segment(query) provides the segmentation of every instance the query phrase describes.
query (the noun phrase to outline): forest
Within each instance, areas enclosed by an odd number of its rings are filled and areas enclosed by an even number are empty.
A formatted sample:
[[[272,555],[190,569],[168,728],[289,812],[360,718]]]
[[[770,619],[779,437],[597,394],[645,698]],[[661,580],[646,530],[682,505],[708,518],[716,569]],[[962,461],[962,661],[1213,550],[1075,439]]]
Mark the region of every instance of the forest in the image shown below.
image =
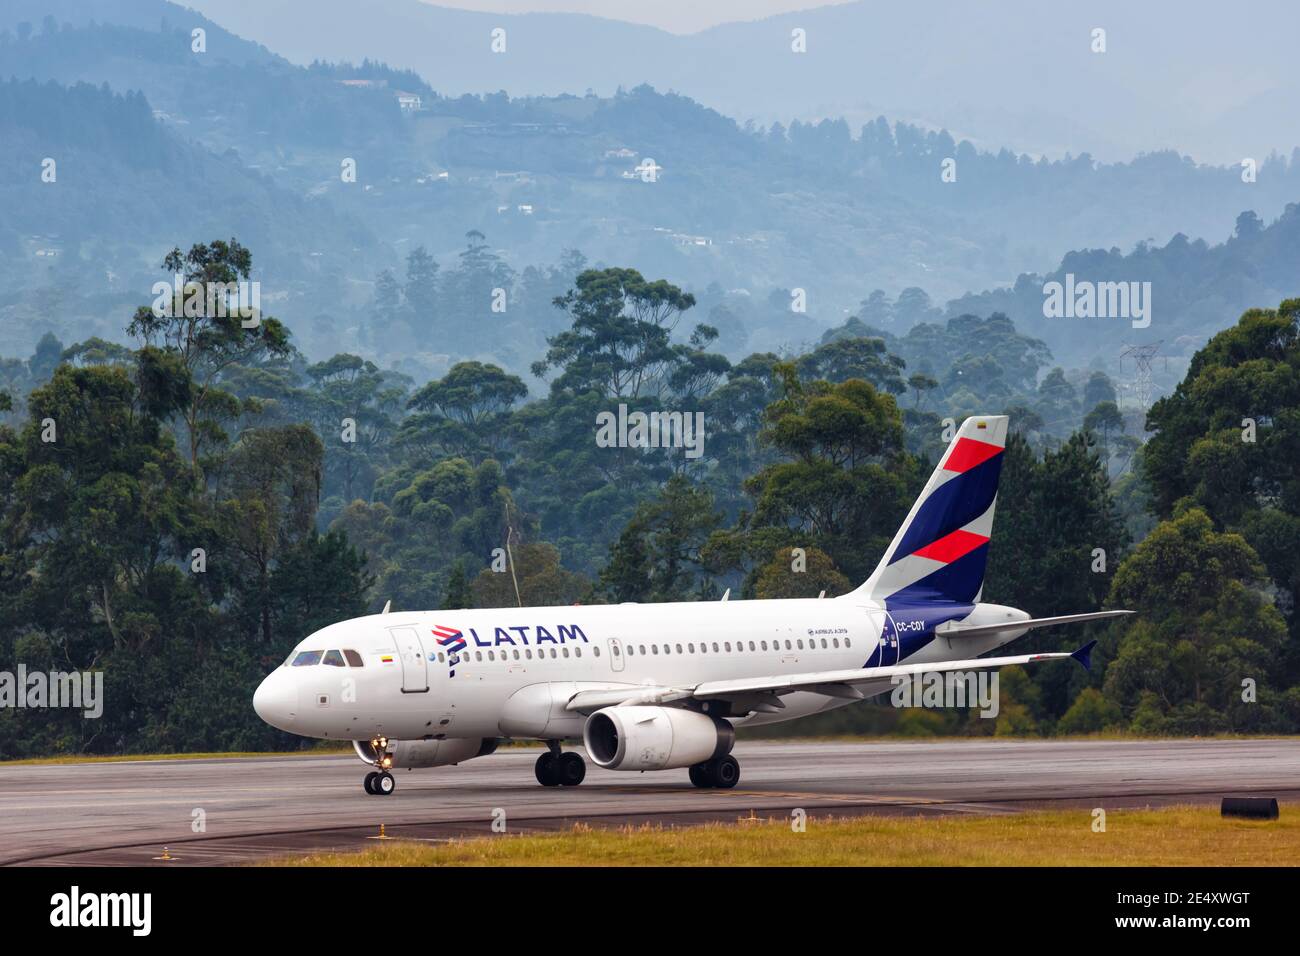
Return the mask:
[[[715,347],[721,332],[691,292],[628,267],[592,267],[568,253],[563,271],[536,279],[554,319],[525,376],[486,361],[458,360],[442,376],[422,381],[349,352],[310,362],[280,320],[160,313],[143,304],[122,318],[125,345],[96,338],[66,344],[47,333],[29,357],[0,360],[0,668],[103,670],[104,717],[0,710],[0,755],[276,749],[299,744],[255,718],[251,690],[298,640],[323,624],[383,607],[451,608],[631,601],[750,599],[844,594],[869,574],[935,462],[954,420],[974,411],[1012,415],[984,600],[1012,603],[1037,616],[1110,607],[1132,608],[1134,617],[1094,628],[1097,667],[1005,671],[997,720],[860,703],[781,732],[1001,735],[1287,733],[1300,729],[1300,656],[1294,595],[1300,584],[1300,299],[1248,310],[1196,351],[1184,379],[1143,416],[1121,411],[1107,375],[1054,368],[1051,350],[998,312],[920,323],[903,336],[875,328],[867,308],[804,348],[752,353],[734,362]],[[366,334],[380,335],[395,322],[417,342],[445,296],[479,302],[459,332],[469,341],[505,334],[487,288],[456,286],[415,249]],[[617,407],[702,414],[706,433],[700,458],[670,448],[602,447],[595,439],[597,416]],[[254,253],[233,238],[173,249],[158,270],[200,287],[249,279]],[[1026,638],[1019,647],[1058,649],[1061,634]],[[467,256],[487,255],[471,233]]]

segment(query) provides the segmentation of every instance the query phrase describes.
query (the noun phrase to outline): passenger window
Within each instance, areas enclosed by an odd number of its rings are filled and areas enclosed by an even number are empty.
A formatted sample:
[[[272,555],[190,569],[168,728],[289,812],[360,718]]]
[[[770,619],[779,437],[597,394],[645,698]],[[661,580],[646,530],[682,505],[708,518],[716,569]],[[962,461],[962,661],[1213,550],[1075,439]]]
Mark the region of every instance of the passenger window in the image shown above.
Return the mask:
[[[762,641],[761,644],[761,648],[764,652],[768,650],[768,645],[766,641]]]
[[[787,650],[791,650],[792,648],[791,642],[787,639],[785,642],[785,649]]]
[[[322,663],[326,665],[341,667],[346,666],[342,653],[338,650],[332,649],[325,652]]]
[[[646,653],[646,650],[645,645],[639,645],[639,653],[643,655],[643,657]]]
[[[732,648],[730,642],[724,642],[724,648],[726,652],[731,652]]]
[[[824,637],[821,640],[821,645],[822,649],[827,649],[827,641]]]
[[[445,663],[444,655],[443,652],[438,652],[437,657],[439,663]]]
[[[752,652],[756,650],[755,644],[752,640],[749,643],[749,650]]]
[[[620,651],[618,645],[613,645],[611,649],[614,656],[620,656]]]
[[[690,654],[695,654],[695,645],[692,643],[688,643],[687,647]]]
[[[839,647],[839,638],[833,638],[832,640],[833,648],[838,649]]]
[[[532,651],[529,649],[524,651],[525,658],[531,660],[532,658]]]
[[[520,659],[520,653],[517,649],[512,652],[513,659],[518,660]]]
[[[659,652],[658,645],[651,645],[652,653],[657,656]]]
[[[558,656],[555,648],[550,648],[550,656],[553,660]]]
[[[489,661],[495,661],[494,653],[491,649],[487,653]]]
[[[361,656],[358,652],[352,649],[344,649],[343,652],[349,666],[354,667],[360,667],[364,666]]]
[[[719,653],[719,646],[717,642],[712,642],[712,649],[714,653]]]
[[[847,637],[845,640],[845,647],[847,648],[851,647],[851,643],[849,639]]]
[[[683,653],[682,646],[683,645],[677,644],[675,649],[678,654],[682,654]]]
[[[593,647],[592,651],[594,656],[599,657],[600,655],[600,647]]]
[[[569,649],[566,647],[561,649],[562,655],[564,658],[568,658],[570,656]]]
[[[482,651],[475,651],[475,660],[479,662],[483,661]]]
[[[320,663],[323,651],[315,650],[317,651],[304,651],[299,653],[292,662],[292,666],[311,666]]]
[[[804,644],[801,638],[796,643],[797,648],[800,650],[804,650]]]

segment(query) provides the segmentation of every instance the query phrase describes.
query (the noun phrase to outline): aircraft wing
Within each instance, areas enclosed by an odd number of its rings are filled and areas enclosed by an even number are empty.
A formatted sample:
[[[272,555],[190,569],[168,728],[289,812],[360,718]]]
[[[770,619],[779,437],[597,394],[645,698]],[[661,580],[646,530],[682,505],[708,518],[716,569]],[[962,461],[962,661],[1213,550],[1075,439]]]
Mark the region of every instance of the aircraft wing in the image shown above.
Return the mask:
[[[752,709],[770,711],[783,709],[779,695],[802,691],[846,698],[861,698],[865,696],[856,686],[924,673],[961,671],[1036,663],[1053,660],[1075,659],[1086,668],[1090,668],[1090,654],[1097,641],[1093,641],[1073,652],[1060,652],[839,670],[775,676],[704,682],[692,687],[645,686],[616,688],[578,692],[567,703],[566,710],[587,713],[609,706],[667,704],[685,700],[753,699]]]

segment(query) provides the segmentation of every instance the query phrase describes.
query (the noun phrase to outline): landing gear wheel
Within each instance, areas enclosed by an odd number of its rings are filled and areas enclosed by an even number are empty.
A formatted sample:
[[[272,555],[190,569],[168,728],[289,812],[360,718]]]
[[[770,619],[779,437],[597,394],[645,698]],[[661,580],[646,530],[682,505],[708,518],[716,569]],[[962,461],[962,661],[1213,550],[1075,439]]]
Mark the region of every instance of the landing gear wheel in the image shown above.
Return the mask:
[[[586,769],[583,757],[577,753],[570,752],[562,755],[558,760],[558,773],[559,783],[564,786],[576,786],[582,783],[585,778]]]
[[[363,786],[366,793],[372,795],[376,795],[376,791],[374,788],[375,779],[380,775],[376,772],[372,771],[372,772],[367,773],[363,781]]]
[[[540,755],[535,765],[535,774],[538,782],[543,786],[552,787],[560,785],[560,770],[559,761],[553,753],[549,752]]]
[[[740,772],[738,761],[731,755],[707,762],[709,769],[708,774],[712,786],[722,789],[733,788],[738,783]]]
[[[696,788],[709,788],[713,786],[711,782],[707,767],[707,764],[692,765],[689,769],[689,775],[690,781]]]
[[[376,779],[373,784],[374,792],[378,795],[390,795],[395,790],[395,780],[389,772],[384,772],[377,775]]]

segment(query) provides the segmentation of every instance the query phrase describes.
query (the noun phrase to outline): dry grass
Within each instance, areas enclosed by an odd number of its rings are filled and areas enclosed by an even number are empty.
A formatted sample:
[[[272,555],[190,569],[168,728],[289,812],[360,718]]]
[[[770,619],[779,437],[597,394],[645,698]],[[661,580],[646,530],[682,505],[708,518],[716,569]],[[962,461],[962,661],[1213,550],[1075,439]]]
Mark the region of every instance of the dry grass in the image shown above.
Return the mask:
[[[270,865],[343,866],[909,866],[944,865],[1037,866],[1235,866],[1300,865],[1300,803],[1283,806],[1280,821],[1264,822],[1222,819],[1216,807],[1181,807],[1153,810],[1111,810],[1106,815],[1106,832],[1093,832],[1092,812],[1086,809],[987,816],[898,817],[874,816],[835,820],[808,817],[806,832],[796,834],[786,820],[676,828],[652,827],[601,829],[582,825],[558,834],[483,837],[433,844],[394,839],[355,853],[329,853],[273,860]]]

